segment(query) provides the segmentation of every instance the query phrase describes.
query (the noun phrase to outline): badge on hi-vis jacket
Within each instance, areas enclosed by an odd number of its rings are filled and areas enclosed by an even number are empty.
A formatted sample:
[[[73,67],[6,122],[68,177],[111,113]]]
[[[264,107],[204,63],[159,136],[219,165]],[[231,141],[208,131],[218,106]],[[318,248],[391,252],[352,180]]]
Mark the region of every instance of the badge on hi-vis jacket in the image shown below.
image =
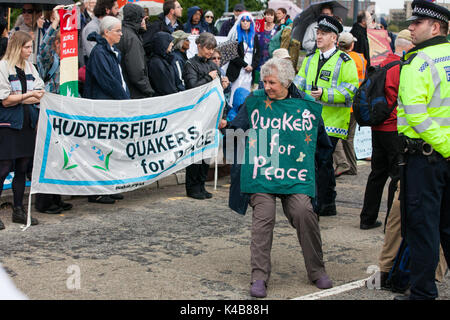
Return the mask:
[[[450,80],[450,66],[448,66],[444,67],[444,68],[446,72],[447,81],[449,82]]]
[[[320,74],[320,79],[324,80],[325,81],[329,81],[330,79],[331,71],[323,70],[322,70]]]

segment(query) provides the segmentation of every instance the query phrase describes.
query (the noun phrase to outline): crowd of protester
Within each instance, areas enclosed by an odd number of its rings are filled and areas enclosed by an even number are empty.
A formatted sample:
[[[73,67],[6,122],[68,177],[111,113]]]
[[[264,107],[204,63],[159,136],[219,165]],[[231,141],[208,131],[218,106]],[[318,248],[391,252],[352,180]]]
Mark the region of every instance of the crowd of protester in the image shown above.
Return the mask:
[[[198,87],[220,78],[227,104],[219,128],[245,128],[249,125],[245,113],[245,100],[256,87],[264,88],[270,99],[283,100],[291,97],[309,100],[323,100],[323,92],[312,89],[306,94],[293,84],[297,61],[293,62],[288,47],[271,48],[273,38],[292,26],[293,22],[284,8],[264,10],[264,30],[257,30],[254,18],[241,3],[235,6],[231,17],[217,30],[213,11],[195,6],[187,9],[187,20],[182,23],[183,9],[178,1],[168,0],[163,3],[163,11],[154,22],[149,22],[144,9],[138,5],[129,3],[124,6],[119,20],[119,8],[116,0],[85,0],[79,17],[81,27],[79,49],[80,96],[90,99],[123,100],[163,96]],[[9,171],[14,173],[13,188],[13,222],[26,223],[26,213],[23,206],[25,184],[34,152],[35,132],[38,110],[31,105],[38,103],[44,92],[59,93],[60,77],[60,39],[58,7],[48,12],[33,4],[26,4],[9,35],[5,19],[0,18],[0,98],[4,106],[23,106],[23,108],[3,108],[1,112],[0,135],[0,194]],[[361,216],[361,229],[371,229],[382,225],[377,219],[383,190],[389,176],[392,180],[390,189],[396,189],[398,182],[398,168],[395,162],[397,151],[394,145],[397,134],[396,111],[383,124],[372,128],[373,156]],[[367,28],[372,21],[369,12],[361,11],[350,32],[342,32],[342,26],[333,14],[333,7],[326,4],[321,7],[321,17],[337,27],[336,35],[318,60],[319,70],[338,49],[345,62],[353,60],[352,76],[356,87],[365,79],[370,57]],[[334,199],[326,214],[311,204],[306,205],[303,197],[282,197],[283,205],[292,206],[300,211],[289,209],[286,214],[300,232],[306,234],[309,240],[299,240],[303,248],[310,279],[318,288],[325,289],[332,286],[324,267],[318,223],[310,213],[314,211],[324,216],[337,214]],[[252,270],[263,269],[252,273],[252,296],[264,297],[270,270],[270,244],[264,238],[267,234],[255,220],[274,221],[276,212],[272,210],[276,195],[254,194],[249,200],[254,210],[252,253]],[[357,175],[356,157],[353,144],[356,122],[351,113],[348,128],[348,137],[341,139],[326,136],[323,121],[320,121],[318,149],[334,150],[334,172],[332,181],[323,180],[317,167],[316,177],[334,190],[333,179],[343,174]],[[187,166],[186,171],[186,196],[199,200],[208,199],[214,195],[204,188],[210,166],[204,162]],[[318,31],[320,22],[315,22],[306,28],[301,49],[309,56],[325,48],[323,44],[328,28]],[[37,194],[35,207],[40,212],[55,214],[72,208],[71,204],[63,202],[60,195],[45,195]],[[413,46],[409,30],[403,30],[396,36],[389,32],[393,52],[382,65],[398,59]],[[215,36],[222,36],[237,43],[237,56],[224,65]],[[389,105],[396,105],[400,68],[393,70],[385,87]],[[112,204],[124,198],[122,194],[88,196],[88,201],[105,204]],[[191,44],[189,39],[190,35],[196,35],[197,54],[189,59],[187,53]],[[272,88],[261,76],[272,77]],[[387,29],[386,21],[380,20],[380,28]],[[306,224],[298,224],[299,218],[306,219]],[[32,217],[31,224],[38,224],[38,220]],[[0,229],[5,228],[0,220]]]

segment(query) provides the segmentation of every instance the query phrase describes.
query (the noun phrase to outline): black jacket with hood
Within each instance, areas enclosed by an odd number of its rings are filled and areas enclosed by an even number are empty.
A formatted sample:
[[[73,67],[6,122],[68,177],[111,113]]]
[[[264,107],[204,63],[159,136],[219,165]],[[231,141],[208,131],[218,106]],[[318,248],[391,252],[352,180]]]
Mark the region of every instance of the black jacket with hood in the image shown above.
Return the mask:
[[[178,92],[178,89],[176,83],[176,77],[175,70],[172,64],[173,55],[166,52],[173,38],[170,33],[162,32],[158,32],[153,37],[151,43],[152,55],[148,62],[148,68],[150,77],[150,81],[155,91],[155,96],[162,96]]]
[[[145,54],[140,33],[142,20],[145,15],[144,9],[138,5],[130,3],[124,6],[123,10],[122,35],[120,42],[116,46],[122,54],[121,68],[126,83],[130,91],[131,98],[133,99],[146,98],[154,95],[154,91],[150,84],[148,76]]]

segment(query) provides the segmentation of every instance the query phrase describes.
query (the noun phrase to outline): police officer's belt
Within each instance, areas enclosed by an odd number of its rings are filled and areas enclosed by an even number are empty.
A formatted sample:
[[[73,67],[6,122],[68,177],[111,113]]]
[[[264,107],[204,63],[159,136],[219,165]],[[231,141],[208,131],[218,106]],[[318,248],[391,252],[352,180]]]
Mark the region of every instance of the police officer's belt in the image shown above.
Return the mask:
[[[437,152],[434,149],[430,144],[421,139],[418,139],[410,138],[404,135],[399,135],[399,136],[402,141],[402,149],[403,147],[402,153],[407,154],[422,154],[426,156],[442,156]]]

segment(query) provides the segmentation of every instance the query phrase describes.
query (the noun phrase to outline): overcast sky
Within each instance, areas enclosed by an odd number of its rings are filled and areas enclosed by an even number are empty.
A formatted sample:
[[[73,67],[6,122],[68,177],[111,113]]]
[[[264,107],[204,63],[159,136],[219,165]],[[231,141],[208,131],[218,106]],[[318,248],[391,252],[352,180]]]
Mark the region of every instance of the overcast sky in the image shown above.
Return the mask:
[[[373,0],[377,3],[376,4],[377,11],[388,14],[389,13],[389,9],[398,9],[403,8],[404,4],[404,0]],[[439,0],[436,2],[443,3],[450,3],[450,0]]]

